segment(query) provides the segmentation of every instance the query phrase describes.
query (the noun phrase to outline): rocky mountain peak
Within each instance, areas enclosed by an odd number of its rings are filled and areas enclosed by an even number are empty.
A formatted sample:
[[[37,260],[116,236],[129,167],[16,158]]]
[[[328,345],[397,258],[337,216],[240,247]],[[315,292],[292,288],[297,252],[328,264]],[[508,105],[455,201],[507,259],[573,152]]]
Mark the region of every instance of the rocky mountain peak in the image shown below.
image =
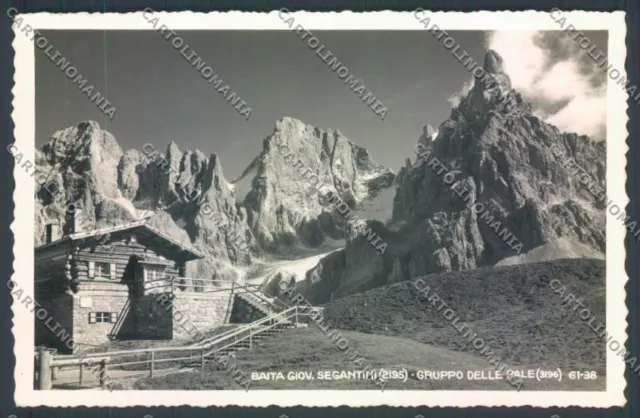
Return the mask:
[[[276,121],[275,127],[275,131],[298,129],[302,129],[307,126],[305,123],[298,119],[291,117],[283,117]]]
[[[338,142],[350,141],[337,129],[321,129],[298,119],[291,117],[284,117],[276,121],[274,131],[265,140],[271,148],[275,144],[286,144],[290,147],[298,147],[304,149],[309,146],[313,148],[318,152],[325,148],[325,154],[327,148]]]
[[[83,121],[74,126],[55,132],[51,138],[42,147],[42,155],[46,157],[46,163],[50,165],[55,165],[60,164],[67,165],[71,162],[78,163],[71,167],[75,171],[86,169],[90,160],[95,159],[99,161],[102,158],[108,160],[120,158],[123,152],[114,137],[109,133],[101,130],[100,125],[95,121]]]
[[[477,79],[474,87],[452,113],[451,117],[440,125],[440,133],[428,151],[454,173],[455,182],[471,191],[474,199],[501,216],[501,225],[507,225],[527,250],[561,237],[586,245],[597,251],[604,251],[603,215],[582,186],[569,176],[563,163],[550,153],[551,144],[560,144],[578,160],[582,160],[592,176],[604,185],[604,148],[595,141],[569,133],[563,133],[531,114],[531,108],[517,91],[513,90],[501,56],[490,49],[485,55],[484,68],[489,80],[484,82]],[[405,180],[405,186],[399,195],[407,199],[398,206],[398,217],[403,218],[403,209],[409,209],[408,217],[415,221],[428,219],[441,212],[448,218],[462,216],[461,198],[442,185],[442,178],[429,169],[419,166]],[[487,229],[482,222],[466,219],[473,228],[466,231],[473,240],[483,243],[475,248],[478,256],[470,266],[494,262],[513,251],[495,238],[495,231]],[[549,227],[558,223],[558,216],[582,232],[576,233],[571,228],[559,230]],[[465,264],[451,263],[451,266]]]
[[[511,81],[509,75],[505,72],[503,58],[496,52],[490,49],[485,56],[484,65],[484,74],[480,73],[481,77],[474,77],[474,83],[472,88],[461,100],[457,107],[452,108],[449,120],[443,123],[448,124],[461,121],[469,123],[478,123],[483,125],[488,123],[490,115],[499,114],[507,117],[511,115],[531,115],[531,105],[525,102],[520,94],[512,89]]]
[[[438,131],[434,129],[431,125],[428,124],[423,127],[423,131],[418,140],[418,143],[422,144],[425,148],[428,147],[437,136],[438,135]]]
[[[423,127],[423,135],[430,138],[433,138],[435,133],[437,133],[435,129],[429,124],[428,124]]]
[[[210,166],[215,173],[222,176],[222,166],[220,162],[220,159],[217,153],[213,152],[209,158],[209,160]]]
[[[36,191],[36,245],[42,243],[45,223],[65,224],[65,202],[74,202],[81,207],[86,218],[86,227],[91,229],[150,217],[149,222],[167,234],[180,241],[186,240],[205,254],[205,259],[191,263],[188,274],[208,278],[213,273],[225,278],[231,263],[244,263],[252,253],[259,251],[246,224],[246,212],[237,206],[233,192],[224,176],[218,156],[214,153],[209,157],[199,150],[189,150],[182,152],[175,142],[169,143],[164,154],[158,150],[161,144],[153,143],[141,150],[122,151],[115,138],[95,121],[87,121],[57,132],[37,152],[38,169],[51,173],[51,180],[59,192],[53,200],[49,193],[41,188]]]
[[[177,144],[173,141],[171,141],[167,147],[167,152],[166,150],[167,157],[173,160],[177,159],[178,158],[182,155],[182,152]]]
[[[469,116],[469,111],[477,113],[477,116],[482,117],[488,110],[492,109],[496,106],[504,105],[507,103],[521,103],[522,99],[514,97],[516,93],[512,91],[510,76],[504,70],[503,59],[495,50],[488,50],[485,56],[483,67],[485,74],[480,78],[474,78],[474,87],[469,93],[466,99],[461,102],[461,110]]]
[[[496,51],[489,49],[486,54],[484,60],[483,68],[486,74],[497,74],[506,75],[506,74],[503,68],[503,59]]]
[[[264,141],[262,152],[234,183],[236,195],[247,209],[250,225],[263,248],[276,249],[283,245],[298,244],[313,246],[322,243],[326,236],[341,238],[337,220],[331,220],[331,211],[324,207],[318,193],[318,188],[332,191],[347,204],[353,207],[375,194],[381,189],[391,186],[394,176],[393,172],[377,163],[365,148],[358,146],[334,129],[320,129],[294,118],[286,117],[277,121],[274,131]]]
[[[440,125],[437,137],[429,142],[428,127],[424,128],[418,140],[424,147],[423,157],[436,164],[407,164],[398,175],[392,223],[387,226],[379,225],[375,232],[390,244],[381,258],[364,238],[350,240],[343,251],[334,253],[307,275],[316,274],[321,277],[320,287],[326,291],[327,286],[339,296],[368,288],[438,272],[462,270],[494,265],[504,259],[526,253],[545,245],[558,249],[554,242],[561,242],[563,248],[554,252],[559,258],[589,251],[602,254],[605,250],[605,214],[602,206],[578,177],[569,173],[566,162],[552,154],[551,145],[558,146],[577,161],[600,186],[605,184],[605,150],[603,144],[572,133],[566,133],[532,115],[530,105],[512,88],[501,57],[494,51],[488,51],[484,63],[486,76],[475,80],[475,85]]]
[[[65,223],[65,202],[73,201],[83,209],[88,227],[93,228],[122,223],[142,218],[176,240],[188,242],[204,254],[204,259],[190,263],[187,274],[196,277],[233,277],[232,264],[245,264],[265,249],[277,250],[280,246],[298,243],[314,246],[322,243],[326,236],[337,239],[345,238],[344,216],[335,216],[333,209],[324,207],[318,192],[320,186],[328,188],[350,205],[356,205],[393,184],[394,173],[377,163],[365,148],[356,145],[335,129],[323,130],[289,116],[277,121],[273,131],[264,141],[262,151],[233,185],[225,179],[219,155],[214,153],[208,156],[198,149],[182,151],[176,142],[170,141],[163,154],[160,143],[145,144],[144,149],[123,151],[113,136],[94,121],[83,122],[58,132],[37,152],[36,162],[41,170],[50,171],[61,197],[54,201],[46,191],[39,189],[36,194],[36,245],[43,242],[45,224],[52,222]],[[273,144],[287,144],[292,154],[285,160],[280,148]],[[309,175],[316,175],[319,182],[316,187],[310,180]]]

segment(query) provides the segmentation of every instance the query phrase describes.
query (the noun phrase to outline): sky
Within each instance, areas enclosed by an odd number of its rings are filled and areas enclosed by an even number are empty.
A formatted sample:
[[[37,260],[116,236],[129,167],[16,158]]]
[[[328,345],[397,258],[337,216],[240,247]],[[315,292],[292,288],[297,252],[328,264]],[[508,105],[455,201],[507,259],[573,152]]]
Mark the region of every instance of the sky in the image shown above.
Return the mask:
[[[101,92],[117,110],[111,121],[42,52],[36,48],[36,145],[41,147],[55,132],[87,120],[94,120],[114,135],[123,150],[143,147],[147,142],[163,152],[171,141],[175,141],[181,150],[198,149],[207,154],[218,153],[227,180],[233,180],[261,152],[263,139],[272,133],[277,119],[292,117],[322,129],[337,129],[354,142],[367,148],[376,161],[394,170],[398,169],[407,157],[413,157],[413,147],[426,123],[436,128],[449,116],[451,109],[470,86],[471,74],[442,44],[426,31],[313,31],[321,44],[342,62],[353,76],[363,82],[389,111],[383,121],[298,36],[289,31],[179,31],[185,42],[253,109],[247,122],[178,51],[155,31],[42,31],[49,41],[95,88],[94,92]],[[494,49],[505,58],[505,68],[515,87],[532,103],[536,115],[564,130],[604,139],[606,78],[603,70],[598,70],[593,60],[572,41],[560,32],[504,32],[450,31],[455,41],[480,64],[488,48]],[[598,49],[606,53],[607,32],[586,32]]]

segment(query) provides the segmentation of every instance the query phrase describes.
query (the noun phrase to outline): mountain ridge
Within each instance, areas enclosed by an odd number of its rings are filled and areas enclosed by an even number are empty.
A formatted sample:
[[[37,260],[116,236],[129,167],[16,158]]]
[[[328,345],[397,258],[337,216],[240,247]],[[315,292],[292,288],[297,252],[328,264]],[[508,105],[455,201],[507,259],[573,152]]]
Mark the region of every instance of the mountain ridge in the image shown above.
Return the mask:
[[[500,229],[508,229],[522,244],[523,253],[559,238],[582,244],[602,254],[605,250],[604,208],[549,150],[554,143],[563,148],[605,188],[605,145],[574,133],[562,133],[555,127],[542,121],[532,114],[531,106],[511,86],[510,78],[504,71],[501,57],[494,51],[488,51],[483,68],[490,82],[486,83],[476,79],[472,88],[451,111],[449,118],[440,124],[437,136],[431,140],[426,128],[418,140],[430,158],[435,158],[446,170],[448,179],[427,164],[415,164],[409,157],[398,174],[398,182],[391,226],[377,225],[376,233],[389,243],[387,251],[382,257],[374,253],[362,238],[349,239],[345,249],[326,258],[306,276],[316,278],[315,282],[297,284],[302,294],[320,304],[328,300],[315,296],[331,294],[339,297],[423,275],[451,271],[467,270],[494,265],[501,260],[516,254],[503,240],[493,227],[499,219]],[[471,202],[479,202],[486,210],[477,214],[456,191],[468,190]],[[485,222],[484,216],[491,217],[492,223]]]
[[[82,208],[88,223],[97,228],[149,217],[149,223],[178,240],[187,240],[205,253],[205,259],[192,262],[188,275],[221,277],[236,281],[242,273],[241,265],[250,265],[253,259],[292,245],[317,246],[327,237],[340,238],[344,233],[339,217],[317,203],[318,197],[306,204],[312,209],[305,213],[290,203],[297,193],[308,194],[307,185],[295,185],[297,178],[273,152],[274,140],[284,138],[291,144],[297,144],[301,157],[319,163],[326,148],[328,132],[335,138],[333,156],[354,163],[355,170],[329,164],[316,167],[325,171],[334,186],[339,179],[349,190],[357,188],[359,195],[353,202],[362,201],[375,186],[376,170],[383,176],[393,172],[374,162],[363,147],[358,147],[336,130],[322,130],[292,118],[282,118],[276,122],[275,129],[263,142],[263,151],[252,161],[238,178],[230,182],[226,180],[220,159],[216,153],[207,156],[197,149],[182,151],[176,142],[171,141],[164,152],[154,149],[153,144],[145,144],[142,150],[132,149],[123,151],[114,136],[101,128],[96,121],[84,121],[55,133],[36,153],[38,168],[50,173],[51,188],[60,191],[55,200],[40,187],[36,192],[35,245],[43,243],[45,223],[65,224],[66,203],[73,202]],[[268,205],[261,203],[263,198],[293,209],[282,217]],[[261,185],[265,178],[279,186],[278,194],[266,193]],[[241,191],[238,183],[247,179],[247,190]],[[360,182],[363,173],[373,175]],[[314,144],[310,138],[323,140]],[[341,190],[343,196],[349,193]]]
[[[50,173],[56,189],[64,192],[62,198],[55,201],[42,189],[36,191],[36,244],[42,243],[45,222],[64,222],[65,202],[79,202],[90,221],[100,227],[148,216],[150,223],[176,239],[188,240],[206,256],[192,265],[189,275],[239,280],[244,267],[263,256],[289,256],[296,247],[317,248],[326,241],[345,240],[345,248],[326,255],[297,285],[302,293],[310,298],[319,293],[338,297],[427,274],[473,269],[496,264],[516,254],[494,227],[498,224],[523,245],[517,251],[546,259],[558,249],[577,254],[605,254],[604,207],[548,150],[552,144],[565,150],[564,154],[576,160],[605,189],[605,145],[574,133],[564,133],[533,115],[531,107],[512,86],[498,53],[488,50],[484,63],[486,79],[477,80],[437,129],[425,125],[416,142],[447,170],[447,182],[436,170],[410,156],[397,174],[376,162],[366,150],[335,129],[322,129],[287,116],[277,120],[271,133],[262,139],[262,149],[235,180],[227,181],[218,154],[208,156],[198,150],[181,151],[177,143],[170,141],[164,153],[149,147],[123,151],[112,134],[101,129],[97,122],[86,121],[57,132],[35,153],[39,170]],[[351,211],[349,216],[326,203],[317,183],[337,197]],[[475,213],[455,189],[467,189],[470,200],[486,207],[486,213]],[[385,251],[380,255],[368,240],[373,235],[383,240]],[[357,226],[350,221],[360,216]],[[547,250],[533,251],[548,244]],[[390,203],[391,188],[396,190]]]

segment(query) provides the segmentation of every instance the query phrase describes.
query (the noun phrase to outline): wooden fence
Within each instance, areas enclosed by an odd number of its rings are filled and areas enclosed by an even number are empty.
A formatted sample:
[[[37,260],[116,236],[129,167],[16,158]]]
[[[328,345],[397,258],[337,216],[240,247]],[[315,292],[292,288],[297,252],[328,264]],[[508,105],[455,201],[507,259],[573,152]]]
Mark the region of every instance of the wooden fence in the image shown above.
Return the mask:
[[[36,357],[36,389],[45,390],[50,390],[57,373],[60,369],[78,368],[78,382],[82,387],[87,372],[98,374],[100,388],[106,388],[110,383],[111,379],[108,375],[108,369],[118,367],[123,370],[148,371],[149,377],[153,378],[157,371],[169,371],[181,368],[199,368],[203,370],[207,361],[215,360],[214,355],[218,352],[230,348],[243,342],[251,348],[253,344],[254,337],[283,325],[294,325],[307,322],[305,319],[321,314],[322,308],[307,308],[300,306],[294,306],[251,323],[223,333],[188,346],[168,347],[89,353],[83,353],[80,357],[65,355],[54,355],[54,351],[43,347],[39,348]],[[168,367],[156,368],[158,364],[164,364]]]

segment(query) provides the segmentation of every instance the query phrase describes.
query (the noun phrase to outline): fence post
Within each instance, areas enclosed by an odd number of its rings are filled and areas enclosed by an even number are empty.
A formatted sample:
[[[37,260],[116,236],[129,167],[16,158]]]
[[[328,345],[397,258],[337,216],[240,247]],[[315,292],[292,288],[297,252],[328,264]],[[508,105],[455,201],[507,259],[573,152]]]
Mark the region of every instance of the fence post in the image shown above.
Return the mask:
[[[107,373],[107,362],[104,358],[100,363],[100,371],[99,378],[100,388],[103,389],[106,383]]]
[[[201,370],[204,370],[205,362],[205,348],[203,347],[201,351]]]
[[[298,325],[298,307],[296,304],[295,309],[295,324]]]
[[[150,370],[150,377],[153,378],[154,376],[154,366],[155,352],[153,351],[151,351],[151,355]]]
[[[252,332],[250,327],[249,342],[249,349],[253,348],[252,347]]]
[[[83,386],[83,382],[84,364],[82,363],[80,364],[79,373],[79,386],[81,387]]]
[[[38,389],[43,390],[51,390],[52,386],[51,375],[51,352],[44,347],[39,347],[39,382]]]
[[[40,369],[39,362],[39,353],[37,349],[34,355],[34,367],[33,384],[33,388],[36,390],[40,389],[39,388],[39,367]]]

